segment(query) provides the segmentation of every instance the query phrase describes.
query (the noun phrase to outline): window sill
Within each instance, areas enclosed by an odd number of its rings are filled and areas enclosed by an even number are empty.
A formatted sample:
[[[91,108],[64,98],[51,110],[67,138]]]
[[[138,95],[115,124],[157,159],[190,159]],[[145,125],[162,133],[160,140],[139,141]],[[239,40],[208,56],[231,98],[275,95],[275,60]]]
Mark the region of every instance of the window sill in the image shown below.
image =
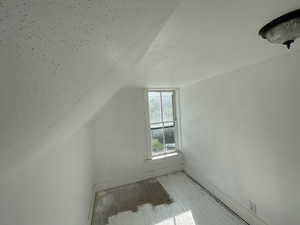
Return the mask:
[[[177,151],[175,152],[174,152],[166,154],[155,156],[154,156],[150,159],[146,159],[149,160],[155,160],[162,159],[166,158],[179,156],[180,153]]]

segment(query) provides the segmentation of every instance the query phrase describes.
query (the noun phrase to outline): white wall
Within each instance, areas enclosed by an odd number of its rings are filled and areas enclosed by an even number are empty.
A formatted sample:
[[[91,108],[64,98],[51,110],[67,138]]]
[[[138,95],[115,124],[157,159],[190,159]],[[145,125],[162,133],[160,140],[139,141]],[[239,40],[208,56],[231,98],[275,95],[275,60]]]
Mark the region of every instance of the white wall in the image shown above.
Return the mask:
[[[2,174],[0,181],[0,225],[84,225],[88,223],[88,218],[90,203],[93,196],[92,187],[91,154],[90,141],[86,129],[82,129],[80,132],[56,146],[51,148],[22,164],[22,170],[12,171],[8,174]]]
[[[142,1],[129,0],[105,1],[76,1],[72,0],[58,1],[26,1],[21,4],[19,0],[1,1],[0,14],[0,66],[1,70],[0,77],[0,225],[82,225],[86,223],[92,189],[92,185],[91,134],[85,124],[124,83],[133,81],[131,68],[146,51],[154,38],[177,5],[179,1],[168,0]]]
[[[220,190],[226,195],[243,206],[249,208],[249,200],[256,203],[258,216],[270,225],[298,225],[300,220],[300,177],[299,173],[300,169],[300,140],[299,136],[300,132],[300,52],[289,51],[286,55],[276,58],[207,80],[183,88],[181,93],[183,134],[183,148],[186,166],[185,170],[198,181]]]
[[[102,106],[90,121],[83,126],[72,136],[63,136],[65,128],[77,122],[76,118],[78,117],[76,113],[70,117],[61,124],[62,128],[57,129],[58,134],[49,137],[53,141],[41,144],[32,149],[27,157],[19,160],[17,165],[0,173],[0,225],[33,225],[37,224],[50,225],[83,225],[88,223],[90,205],[94,195],[94,190],[106,188],[134,182],[143,179],[164,174],[183,169],[183,160],[181,155],[176,157],[151,161],[145,161],[147,144],[145,122],[144,89],[131,87],[121,89]],[[95,98],[90,98],[91,102],[95,102]],[[85,103],[80,105],[84,107]]]
[[[105,188],[133,182],[149,177],[156,176],[183,169],[183,161],[181,156],[155,160],[150,161],[146,161],[147,137],[145,118],[145,109],[144,88],[127,87],[121,89],[104,105],[102,109],[88,124],[88,128],[91,135],[93,150],[94,181],[97,185],[97,189]]]

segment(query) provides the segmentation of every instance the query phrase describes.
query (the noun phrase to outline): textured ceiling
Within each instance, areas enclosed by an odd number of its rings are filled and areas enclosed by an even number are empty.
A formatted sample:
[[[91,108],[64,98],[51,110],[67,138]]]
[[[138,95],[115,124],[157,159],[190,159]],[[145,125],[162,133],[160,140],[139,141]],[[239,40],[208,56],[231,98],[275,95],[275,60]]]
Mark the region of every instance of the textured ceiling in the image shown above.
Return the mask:
[[[262,1],[212,0],[52,0],[0,0],[0,169],[8,168],[26,155],[31,155],[34,149],[40,150],[41,146],[53,144],[60,138],[70,135],[80,128],[120,87],[125,85],[164,86],[184,85],[211,76],[240,68],[246,65],[253,64],[274,56],[289,53],[285,48],[267,43],[259,38],[257,34],[259,28],[270,20],[290,10],[300,7],[299,0],[268,0]],[[299,48],[299,41],[293,48]]]
[[[148,1],[130,0],[0,0],[0,105],[0,169],[7,168],[14,165],[18,160],[31,155],[34,149],[42,149],[42,145],[47,145],[57,142],[59,138],[73,133],[97,111],[106,100],[111,96],[123,85],[127,84],[131,75],[128,71],[146,51],[154,38],[176,6],[179,1],[169,0],[154,0]]]

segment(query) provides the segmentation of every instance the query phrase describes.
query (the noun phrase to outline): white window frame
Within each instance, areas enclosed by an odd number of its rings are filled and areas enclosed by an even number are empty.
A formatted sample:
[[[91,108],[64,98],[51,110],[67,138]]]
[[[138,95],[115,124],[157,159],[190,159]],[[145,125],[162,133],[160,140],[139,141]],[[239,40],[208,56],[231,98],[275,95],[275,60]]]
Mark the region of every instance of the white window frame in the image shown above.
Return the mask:
[[[146,158],[148,160],[152,160],[153,159],[165,157],[172,156],[176,155],[181,152],[181,133],[182,135],[181,128],[180,105],[180,89],[178,88],[146,88],[144,92],[145,106],[145,112],[146,132],[147,145]],[[149,105],[148,92],[152,92],[150,91],[174,91],[175,95],[175,103],[174,101],[175,114],[176,118],[175,119],[176,123],[175,132],[176,147],[176,151],[170,152],[171,153],[165,152],[165,153],[153,156],[152,153],[152,148],[151,139],[152,139],[151,135],[150,118]]]

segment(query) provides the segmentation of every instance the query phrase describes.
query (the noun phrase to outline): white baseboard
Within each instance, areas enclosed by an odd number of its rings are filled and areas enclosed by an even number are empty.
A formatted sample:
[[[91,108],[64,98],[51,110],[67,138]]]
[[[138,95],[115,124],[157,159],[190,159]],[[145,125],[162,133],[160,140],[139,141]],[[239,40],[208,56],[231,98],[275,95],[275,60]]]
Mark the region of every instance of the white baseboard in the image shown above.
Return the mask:
[[[129,184],[150,178],[165,175],[173,172],[182,171],[184,167],[184,163],[182,154],[178,155],[165,158],[161,159],[151,160],[145,160],[143,165],[141,168],[133,169],[127,170],[129,169],[125,169],[120,173],[113,173],[106,176],[95,178],[101,181],[101,182],[94,184],[94,190],[95,192],[123,185]]]
[[[194,176],[190,171],[184,170],[185,173],[200,184],[202,186],[205,188],[232,210],[250,225],[267,225],[262,219],[251,213],[251,211],[243,206],[242,205],[227,194],[223,192],[217,187],[205,179],[198,176]]]
[[[156,177],[176,172],[183,171],[184,165],[183,158],[182,160],[182,155],[175,157],[171,157],[163,159],[151,160],[146,160],[144,166],[141,171],[135,170],[133,174],[125,170],[123,174],[115,175],[110,174],[110,175],[102,179],[101,178],[101,183],[98,183],[93,186],[92,196],[91,200],[89,213],[88,218],[88,224],[91,224],[92,220],[92,213],[93,215],[95,196],[96,192],[105,190],[111,188],[133,183],[150,178]]]
[[[143,180],[168,174],[176,172],[181,171],[183,170],[183,166],[181,167],[177,167],[179,166],[172,168],[165,168],[156,170],[152,170],[148,172],[150,173],[144,173],[137,175],[127,176],[115,178],[108,180],[105,181],[101,183],[96,184],[94,187],[94,193],[100,191],[111,188],[129,184],[137,182]]]

